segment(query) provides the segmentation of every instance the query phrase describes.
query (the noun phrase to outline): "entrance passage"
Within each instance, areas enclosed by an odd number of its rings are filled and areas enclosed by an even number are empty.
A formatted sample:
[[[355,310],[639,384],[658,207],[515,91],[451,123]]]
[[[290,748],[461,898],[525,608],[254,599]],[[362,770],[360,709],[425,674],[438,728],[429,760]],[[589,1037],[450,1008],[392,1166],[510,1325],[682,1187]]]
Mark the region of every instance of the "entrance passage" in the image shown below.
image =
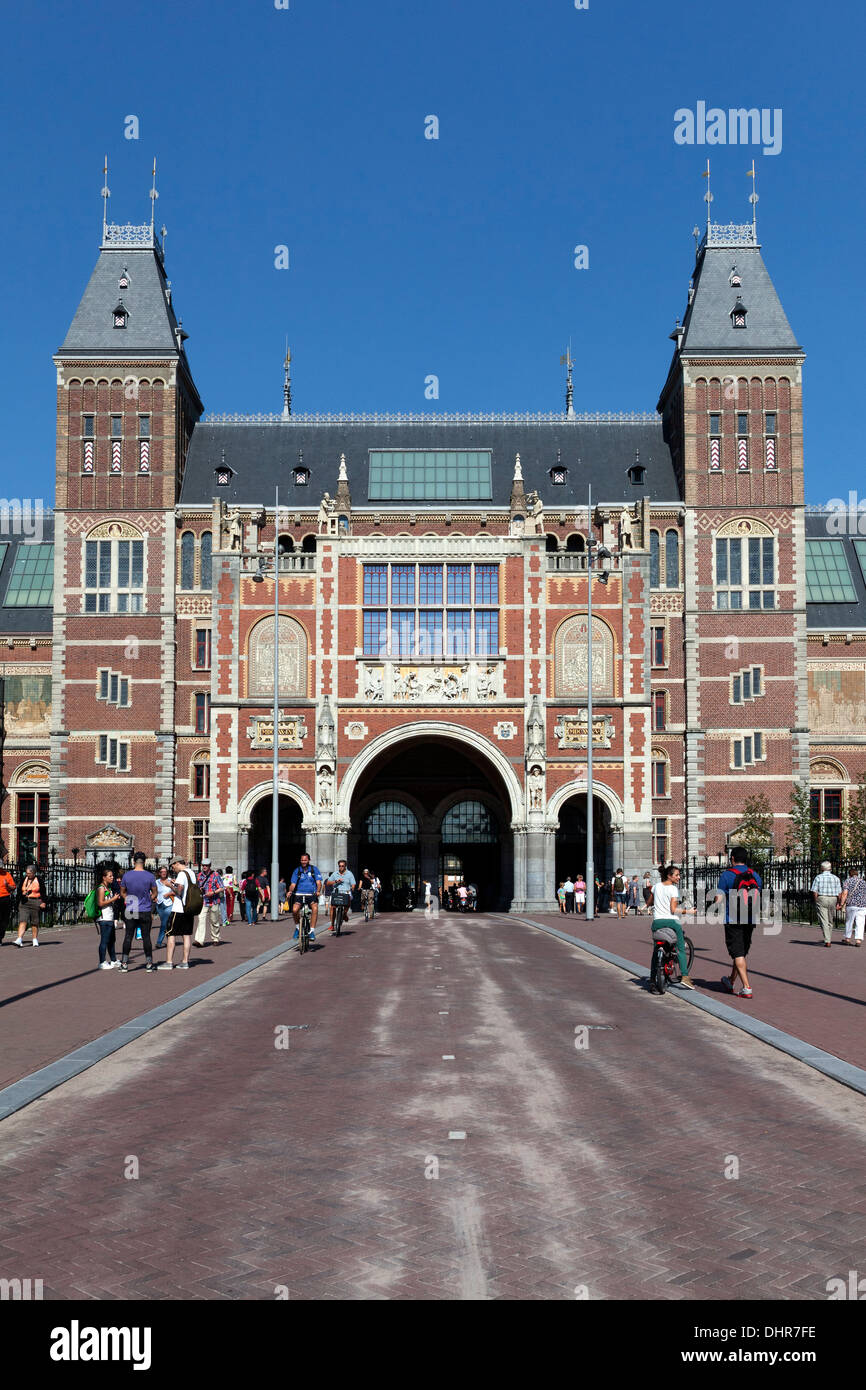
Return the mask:
[[[463,882],[475,886],[480,910],[508,910],[513,896],[513,857],[509,799],[498,772],[481,753],[455,739],[432,737],[398,745],[394,752],[384,752],[369,768],[353,795],[349,841],[350,865],[358,875],[366,866],[383,881],[382,908],[404,907],[406,890],[410,888],[417,902],[423,902],[423,884],[426,879],[442,903],[445,889]]]
[[[556,886],[570,876],[574,878],[578,873],[585,874],[587,854],[587,798],[585,793],[570,798],[563,804],[559,816],[559,824],[556,834]],[[618,865],[612,864],[613,840],[610,828],[610,808],[597,796],[593,796],[594,815],[593,854],[596,877],[609,881]]]
[[[279,859],[280,873],[289,876],[298,865],[300,856],[305,850],[305,837],[302,827],[302,813],[297,803],[289,796],[279,795]],[[260,869],[265,867],[270,874],[272,847],[272,796],[266,796],[256,803],[252,813],[249,837],[249,863],[235,866],[240,874],[248,868]]]

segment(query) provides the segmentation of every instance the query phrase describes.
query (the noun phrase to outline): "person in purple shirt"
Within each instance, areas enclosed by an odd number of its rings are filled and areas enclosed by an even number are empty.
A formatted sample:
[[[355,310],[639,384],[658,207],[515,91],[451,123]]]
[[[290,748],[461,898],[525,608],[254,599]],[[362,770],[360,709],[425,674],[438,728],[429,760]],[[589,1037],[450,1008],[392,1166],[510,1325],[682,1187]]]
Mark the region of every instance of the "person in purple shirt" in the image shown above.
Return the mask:
[[[120,968],[121,972],[127,972],[131,946],[137,927],[140,927],[146,962],[145,968],[148,973],[155,969],[152,956],[151,928],[153,908],[157,898],[157,886],[155,876],[145,868],[146,856],[141,851],[134,855],[134,868],[123,875],[121,886],[126,924]]]

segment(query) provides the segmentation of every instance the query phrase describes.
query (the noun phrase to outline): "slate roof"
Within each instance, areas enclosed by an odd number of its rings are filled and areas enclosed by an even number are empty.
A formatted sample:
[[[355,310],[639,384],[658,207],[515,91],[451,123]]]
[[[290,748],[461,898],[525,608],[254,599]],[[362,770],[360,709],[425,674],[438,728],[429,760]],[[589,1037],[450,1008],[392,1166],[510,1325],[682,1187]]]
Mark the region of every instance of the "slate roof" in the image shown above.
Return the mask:
[[[805,516],[805,533],[807,539],[839,540],[843,544],[857,598],[855,602],[807,603],[807,629],[819,631],[866,629],[866,579],[853,543],[855,539],[866,542],[866,532],[859,536],[855,534],[838,536],[834,528],[828,529],[828,513],[822,510],[807,510]],[[852,519],[855,525],[859,518],[856,514]]]
[[[167,283],[159,252],[152,248],[103,248],[60,350],[61,354],[96,354],[101,357],[127,356],[131,353],[178,354],[178,343],[175,333],[177,321],[167,294]],[[126,329],[115,329],[112,315],[120,300],[129,314]],[[125,269],[128,273],[129,287],[120,290],[118,283]]]
[[[680,346],[680,353],[744,354],[751,351],[801,353],[802,349],[797,342],[763,261],[759,246],[707,246],[701,254],[694,275],[694,296],[684,318],[685,335]],[[746,328],[735,329],[730,315],[739,294],[746,309]],[[735,288],[729,284],[733,266],[743,283]]]
[[[586,504],[587,484],[592,483],[594,503],[632,503],[645,496],[655,503],[679,503],[680,493],[660,420],[643,423],[599,422],[550,418],[551,422],[491,420],[478,423],[387,422],[318,424],[292,420],[270,424],[198,422],[193,431],[182,487],[181,505],[209,505],[214,497],[241,504],[272,504],[277,483],[287,506],[317,508],[324,491],[335,495],[340,457],[345,454],[353,507],[370,506],[383,513],[390,508],[415,511],[509,506],[516,453],[520,453],[525,491],[537,490],[550,510]],[[430,501],[368,502],[369,450],[492,450],[493,496],[488,502]],[[637,454],[646,471],[644,486],[632,485],[627,472]],[[224,457],[234,473],[229,486],[216,486],[214,471]],[[301,465],[311,471],[309,486],[295,485],[292,472]],[[549,470],[560,465],[568,469],[566,484],[553,485]]]
[[[26,537],[3,532],[0,536],[0,546],[6,546],[0,565],[0,637],[26,635],[51,635],[53,627],[53,606],[34,607],[26,606],[7,606],[5,602],[10,579],[15,565],[15,558],[20,547],[26,544]],[[54,513],[48,513],[43,516],[41,542],[54,544]]]

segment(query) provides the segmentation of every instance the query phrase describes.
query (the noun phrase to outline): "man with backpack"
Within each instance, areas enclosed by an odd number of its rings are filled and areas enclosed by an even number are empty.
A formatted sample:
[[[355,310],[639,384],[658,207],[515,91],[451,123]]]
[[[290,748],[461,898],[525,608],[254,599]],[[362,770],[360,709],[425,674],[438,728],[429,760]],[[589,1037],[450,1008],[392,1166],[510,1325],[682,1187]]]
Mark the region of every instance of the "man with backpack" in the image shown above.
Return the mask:
[[[188,969],[196,909],[201,910],[203,900],[194,875],[182,858],[178,857],[172,861],[172,871],[175,875],[172,891],[171,905],[172,913],[168,930],[166,961],[158,966],[157,970],[170,970],[174,968],[172,959],[177,937],[182,939],[183,958],[177,968]]]
[[[293,939],[299,939],[299,928],[301,899],[311,899],[311,920],[310,941],[314,941],[318,910],[318,898],[322,890],[322,876],[317,867],[311,864],[309,855],[305,851],[300,857],[300,864],[292,874],[288,890],[288,899],[291,904],[295,923]]]
[[[725,901],[725,942],[732,964],[731,976],[722,976],[722,985],[728,992],[750,1000],[753,996],[746,969],[746,958],[750,948],[753,930],[759,919],[762,882],[760,875],[749,866],[747,852],[742,847],[735,847],[730,853],[730,866],[720,876],[714,902]]]
[[[622,868],[618,868],[611,884],[617,917],[621,919],[625,918],[627,914],[627,892],[628,884]]]

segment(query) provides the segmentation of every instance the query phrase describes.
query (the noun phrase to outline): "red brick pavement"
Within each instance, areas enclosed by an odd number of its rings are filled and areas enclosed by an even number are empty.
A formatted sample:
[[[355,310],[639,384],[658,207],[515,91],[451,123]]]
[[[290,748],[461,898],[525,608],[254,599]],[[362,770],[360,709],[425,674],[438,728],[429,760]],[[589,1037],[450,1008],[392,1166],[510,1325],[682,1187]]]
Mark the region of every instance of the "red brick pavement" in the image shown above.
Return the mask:
[[[866,1067],[864,1032],[866,1021],[866,946],[858,949],[841,945],[842,932],[835,932],[832,949],[823,948],[820,928],[802,924],[785,924],[778,936],[757,928],[748,959],[749,976],[754,993],[751,1001],[732,998],[721,986],[721,974],[730,974],[731,963],[725,948],[723,927],[709,924],[690,925],[686,916],[683,928],[696,947],[691,977],[699,989],[755,1017],[861,1067]],[[623,921],[606,914],[590,923],[579,916],[556,913],[536,919],[646,966],[648,973],[651,951],[649,918],[631,915]]]
[[[142,944],[134,941],[128,973],[98,971],[98,934],[92,925],[40,931],[40,946],[35,949],[29,944],[16,948],[7,933],[0,955],[0,1015],[3,1027],[3,1044],[0,1050],[0,1087],[6,1086],[167,1000],[173,999],[207,979],[284,941],[289,933],[286,923],[264,923],[253,929],[236,920],[222,933],[224,945],[191,949],[191,969],[146,973]],[[165,961],[164,948],[153,954],[156,962]],[[175,964],[183,958],[179,944],[174,953]],[[119,960],[123,931],[118,933],[117,950]]]
[[[571,1299],[582,1285],[592,1298],[823,1299],[827,1280],[866,1265],[866,1202],[860,1178],[866,1157],[866,1100],[673,997],[654,998],[626,974],[509,918],[443,918],[433,926],[416,916],[381,918],[306,957],[284,956],[131,1045],[4,1122],[0,1179],[0,1276],[43,1278],[46,1298],[271,1299],[284,1286],[292,1299]],[[302,1024],[286,1050],[275,1048],[275,1028]],[[575,1048],[576,1026],[611,1025],[588,1032],[589,1048]],[[140,1166],[138,1179],[123,1178],[133,1156]],[[740,1177],[725,1179],[734,1155]]]

